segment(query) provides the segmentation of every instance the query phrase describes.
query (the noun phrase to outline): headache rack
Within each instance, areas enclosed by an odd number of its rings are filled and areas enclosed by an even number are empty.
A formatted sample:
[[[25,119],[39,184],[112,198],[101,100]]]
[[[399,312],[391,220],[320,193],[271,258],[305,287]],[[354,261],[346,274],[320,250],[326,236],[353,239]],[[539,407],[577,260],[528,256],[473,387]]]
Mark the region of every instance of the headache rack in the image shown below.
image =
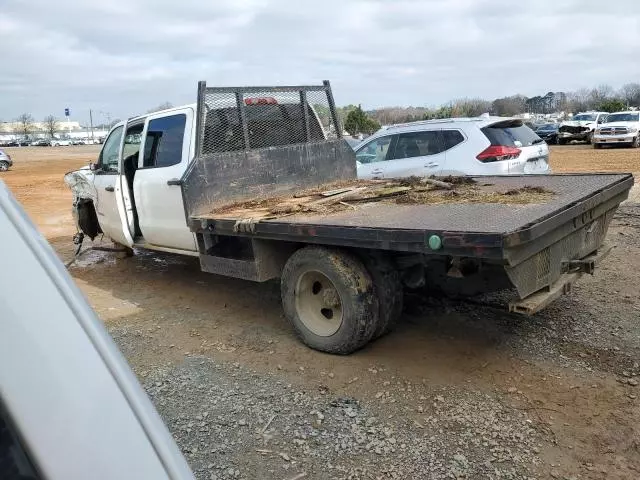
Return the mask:
[[[195,158],[182,179],[183,194],[187,218],[192,219],[222,204],[280,194],[289,193],[301,188],[307,188],[338,180],[356,178],[355,154],[342,138],[342,130],[336,111],[329,82],[325,80],[322,85],[312,86],[245,87],[208,87],[205,82],[198,82]]]

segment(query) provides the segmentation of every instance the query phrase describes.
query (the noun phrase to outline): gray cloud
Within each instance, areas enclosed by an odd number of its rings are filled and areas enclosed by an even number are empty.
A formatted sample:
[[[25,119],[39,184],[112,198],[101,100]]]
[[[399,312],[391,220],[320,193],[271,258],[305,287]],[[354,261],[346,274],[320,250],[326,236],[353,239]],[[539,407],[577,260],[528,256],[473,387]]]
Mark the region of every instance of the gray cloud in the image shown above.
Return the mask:
[[[511,0],[364,0],[348,1],[242,0],[207,2],[196,0],[150,0],[95,2],[72,0],[3,0],[0,15],[0,43],[2,50],[0,77],[1,119],[6,121],[26,111],[39,118],[51,113],[60,115],[67,105],[76,119],[86,121],[89,108],[123,118],[139,113],[162,102],[189,103],[195,100],[196,80],[205,79],[211,84],[231,85],[238,84],[316,83],[325,78],[331,79],[337,103],[361,103],[368,108],[384,105],[436,105],[453,98],[465,96],[493,97],[517,93],[530,95],[608,83],[616,87],[627,82],[640,81],[640,16],[636,0],[619,0],[612,9],[603,10],[601,2],[573,0],[558,2],[515,2]]]

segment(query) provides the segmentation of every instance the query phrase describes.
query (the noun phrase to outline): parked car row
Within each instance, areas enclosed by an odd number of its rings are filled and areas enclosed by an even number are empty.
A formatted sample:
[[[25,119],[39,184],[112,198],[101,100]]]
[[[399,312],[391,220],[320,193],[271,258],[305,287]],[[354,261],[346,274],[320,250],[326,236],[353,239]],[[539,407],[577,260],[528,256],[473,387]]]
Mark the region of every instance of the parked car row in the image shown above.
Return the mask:
[[[640,148],[640,111],[626,111],[613,113],[601,112],[586,112],[575,115],[571,121],[566,121],[560,124],[549,123],[536,126],[535,133],[549,144],[558,144],[563,145],[575,140],[592,144],[596,149],[608,144],[626,145],[635,148]]]
[[[67,139],[54,138],[50,139],[40,139],[28,140],[30,139],[14,140],[0,142],[0,146],[5,147],[14,147],[37,146],[60,146],[83,145],[101,144],[103,140],[101,139],[79,138],[69,138]]]

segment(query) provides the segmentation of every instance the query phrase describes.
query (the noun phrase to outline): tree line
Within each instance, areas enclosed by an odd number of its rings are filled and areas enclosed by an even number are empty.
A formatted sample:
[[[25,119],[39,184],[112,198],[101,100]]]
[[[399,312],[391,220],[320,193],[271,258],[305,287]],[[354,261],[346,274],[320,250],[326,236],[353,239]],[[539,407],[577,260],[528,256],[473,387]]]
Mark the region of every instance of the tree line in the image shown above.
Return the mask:
[[[571,92],[549,92],[543,95],[530,97],[515,95],[488,100],[480,98],[459,98],[437,107],[385,107],[367,111],[366,116],[381,125],[404,123],[423,120],[456,117],[473,117],[487,113],[498,116],[512,116],[523,113],[540,114],[548,114],[557,112],[574,113],[591,110],[611,112],[624,110],[630,107],[640,107],[640,83],[629,83],[616,90],[608,85],[600,85],[591,89],[584,88]],[[337,110],[344,126],[349,112],[358,109],[357,105],[348,105]],[[359,130],[358,133],[370,133],[365,130]]]

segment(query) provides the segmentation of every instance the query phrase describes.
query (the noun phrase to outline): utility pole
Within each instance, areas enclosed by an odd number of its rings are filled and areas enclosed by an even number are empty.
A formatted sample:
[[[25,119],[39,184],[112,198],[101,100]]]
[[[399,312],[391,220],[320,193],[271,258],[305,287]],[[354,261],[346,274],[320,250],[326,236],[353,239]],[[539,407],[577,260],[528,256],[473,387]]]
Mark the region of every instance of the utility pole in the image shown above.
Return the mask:
[[[92,142],[94,140],[93,125],[92,115],[92,111],[90,108],[89,112],[90,116],[90,128]]]

